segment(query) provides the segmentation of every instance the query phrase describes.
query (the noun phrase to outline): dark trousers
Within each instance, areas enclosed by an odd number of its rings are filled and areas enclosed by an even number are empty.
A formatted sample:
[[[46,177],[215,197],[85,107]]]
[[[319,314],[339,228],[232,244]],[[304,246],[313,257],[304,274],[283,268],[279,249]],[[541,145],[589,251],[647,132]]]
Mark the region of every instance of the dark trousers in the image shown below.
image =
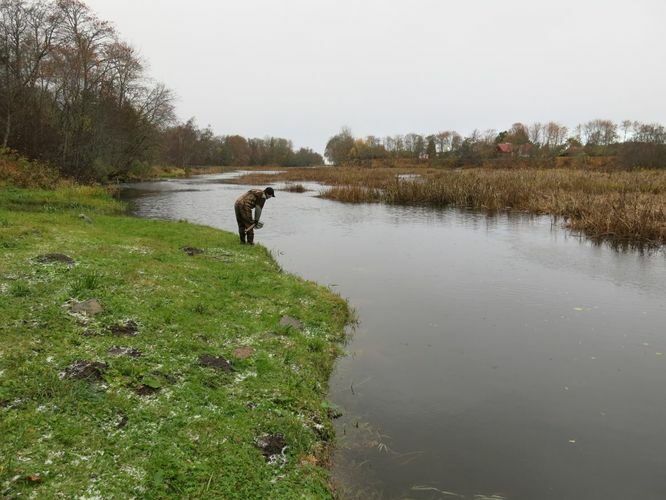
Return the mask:
[[[236,219],[238,224],[240,241],[242,244],[246,244],[246,239],[248,244],[253,244],[254,238],[254,230],[247,231],[245,230],[253,224],[251,211],[247,210],[243,210],[241,206],[235,205],[235,211]]]

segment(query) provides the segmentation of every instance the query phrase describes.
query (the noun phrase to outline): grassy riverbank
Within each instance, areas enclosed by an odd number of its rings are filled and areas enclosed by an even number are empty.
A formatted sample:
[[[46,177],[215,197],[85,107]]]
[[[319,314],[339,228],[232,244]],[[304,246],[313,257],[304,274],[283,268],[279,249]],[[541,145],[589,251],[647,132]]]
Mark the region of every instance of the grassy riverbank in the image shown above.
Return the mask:
[[[327,497],[326,445],[333,433],[325,397],[327,382],[348,315],[346,303],[326,289],[281,272],[265,248],[238,246],[235,235],[185,223],[150,221],[122,216],[123,207],[100,188],[69,187],[54,191],[0,190],[0,496],[72,497],[211,498],[262,498]],[[88,313],[75,311],[88,299],[96,299],[103,310],[95,312],[95,304],[87,303]],[[279,324],[285,315],[302,321],[302,328]]]
[[[345,202],[382,202],[392,204],[436,206],[453,206],[496,211],[521,211],[539,214],[549,214],[562,219],[566,227],[582,233],[595,240],[606,241],[619,245],[655,247],[666,244],[666,170],[607,171],[557,168],[547,169],[500,169],[478,168],[451,170],[428,168],[388,168],[325,167],[316,169],[292,169],[272,176],[259,173],[239,177],[235,182],[263,184],[280,180],[289,182],[308,181],[320,182],[332,186],[323,192],[323,197]]]

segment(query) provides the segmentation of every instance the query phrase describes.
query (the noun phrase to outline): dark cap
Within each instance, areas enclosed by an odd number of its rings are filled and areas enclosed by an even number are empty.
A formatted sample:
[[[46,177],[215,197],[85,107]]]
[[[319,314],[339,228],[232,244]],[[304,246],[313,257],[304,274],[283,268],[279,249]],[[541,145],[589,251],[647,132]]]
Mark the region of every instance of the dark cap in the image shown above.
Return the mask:
[[[275,193],[273,188],[272,187],[268,187],[264,189],[264,193],[268,196],[273,197],[275,197]]]

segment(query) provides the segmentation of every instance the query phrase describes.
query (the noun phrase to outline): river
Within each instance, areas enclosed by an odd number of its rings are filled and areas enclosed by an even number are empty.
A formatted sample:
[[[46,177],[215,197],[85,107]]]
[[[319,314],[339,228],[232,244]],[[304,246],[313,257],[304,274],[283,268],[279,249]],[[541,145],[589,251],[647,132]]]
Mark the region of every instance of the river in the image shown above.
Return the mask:
[[[666,499],[666,259],[664,253],[620,252],[568,234],[548,218],[517,214],[489,216],[474,211],[343,204],[318,198],[319,186],[305,184],[314,190],[303,194],[280,191],[277,183],[277,198],[267,201],[256,241],[268,247],[285,270],[325,285],[349,299],[360,319],[331,380],[330,397],[345,413],[336,423],[339,440],[332,473],[344,498],[587,499]],[[126,187],[124,197],[134,201],[135,213],[143,217],[186,220],[236,232],[232,201],[249,187],[225,183],[228,173],[183,180],[137,184]]]

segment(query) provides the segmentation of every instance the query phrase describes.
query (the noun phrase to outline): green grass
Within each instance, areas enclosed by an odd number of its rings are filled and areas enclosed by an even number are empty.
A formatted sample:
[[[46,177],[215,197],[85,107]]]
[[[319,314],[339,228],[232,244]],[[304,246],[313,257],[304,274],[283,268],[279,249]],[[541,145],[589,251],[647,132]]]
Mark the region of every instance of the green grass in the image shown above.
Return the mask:
[[[332,429],[325,399],[328,379],[348,315],[347,304],[324,288],[281,272],[264,247],[241,247],[232,234],[190,224],[143,220],[117,215],[123,207],[97,188],[68,188],[67,193],[0,189],[0,497],[59,497],[224,498],[326,498],[330,496],[325,456]],[[286,463],[268,464],[254,442],[265,433],[283,433],[287,444]],[[102,380],[95,382],[62,377],[64,370],[79,359],[107,363]],[[91,319],[70,314],[65,306],[71,300],[99,299],[105,310]],[[200,366],[198,359],[206,353],[231,360],[233,373]],[[57,252],[75,258],[76,265],[35,263],[35,256]],[[109,328],[133,320],[139,327],[137,336],[114,336]],[[279,327],[283,315],[295,316],[306,325],[302,332]],[[113,346],[141,350],[141,357],[113,356],[108,352]],[[191,258],[179,249],[184,246],[203,248],[205,253]],[[233,357],[238,347],[253,347],[246,360]],[[159,391],[149,396],[139,396],[135,390],[142,385]],[[83,212],[94,220],[89,224],[77,216]]]

